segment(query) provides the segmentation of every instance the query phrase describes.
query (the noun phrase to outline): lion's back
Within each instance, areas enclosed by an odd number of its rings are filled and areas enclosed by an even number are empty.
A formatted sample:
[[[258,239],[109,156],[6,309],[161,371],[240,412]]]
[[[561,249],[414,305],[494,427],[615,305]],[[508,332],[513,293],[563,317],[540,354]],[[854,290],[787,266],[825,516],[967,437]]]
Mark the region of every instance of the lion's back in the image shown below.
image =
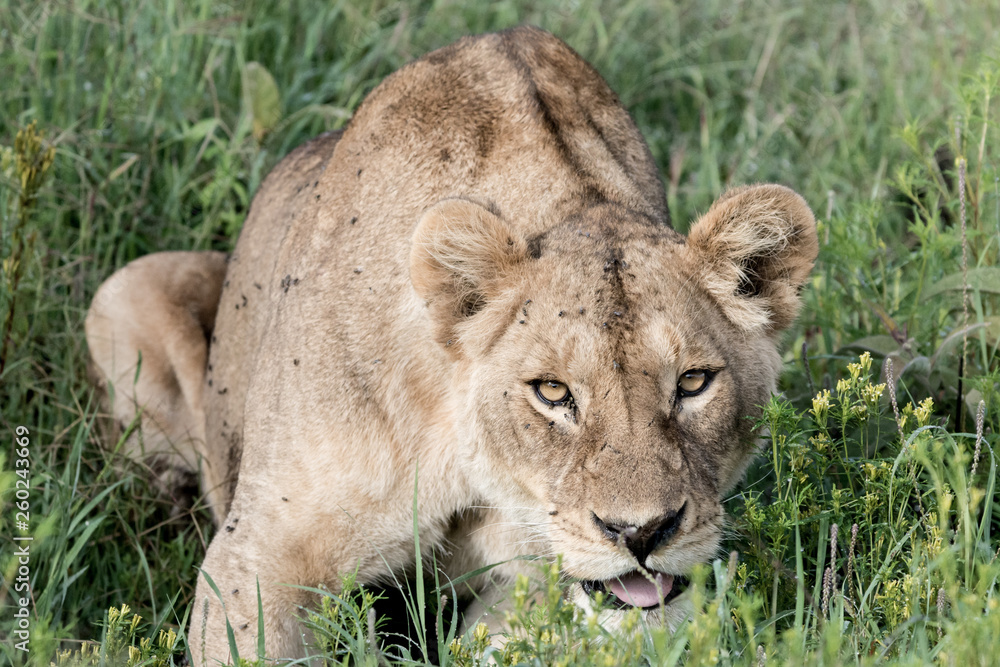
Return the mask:
[[[246,395],[261,337],[267,325],[271,304],[278,293],[291,287],[291,282],[275,276],[276,250],[298,218],[309,210],[308,202],[313,199],[321,177],[343,132],[337,131],[322,134],[293,150],[270,172],[255,196],[235,249],[230,258],[210,345],[209,363],[206,372],[205,402],[207,463],[212,474],[223,487],[227,508],[234,490],[242,451],[243,414]]]

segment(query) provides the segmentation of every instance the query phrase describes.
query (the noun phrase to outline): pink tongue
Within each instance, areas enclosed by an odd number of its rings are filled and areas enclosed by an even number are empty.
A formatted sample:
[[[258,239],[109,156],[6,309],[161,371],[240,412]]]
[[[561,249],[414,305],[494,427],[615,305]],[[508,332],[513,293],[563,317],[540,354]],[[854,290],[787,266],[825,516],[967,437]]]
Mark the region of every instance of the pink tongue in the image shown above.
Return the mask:
[[[659,588],[637,571],[604,583],[606,587],[618,598],[634,606],[641,607],[650,607],[660,604],[662,598],[670,593],[674,576],[660,573],[654,575]]]

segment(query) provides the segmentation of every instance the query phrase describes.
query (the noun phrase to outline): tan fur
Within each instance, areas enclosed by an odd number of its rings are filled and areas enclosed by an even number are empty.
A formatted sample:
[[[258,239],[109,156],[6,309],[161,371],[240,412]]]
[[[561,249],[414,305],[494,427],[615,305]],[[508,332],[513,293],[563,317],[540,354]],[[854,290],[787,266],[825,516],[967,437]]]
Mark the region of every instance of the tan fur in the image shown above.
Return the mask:
[[[91,373],[110,404],[111,428],[108,435],[113,444],[124,432],[129,434],[123,446],[132,457],[149,461],[160,473],[166,490],[173,492],[190,481],[204,456],[205,426],[203,407],[203,379],[208,350],[208,336],[213,329],[226,263],[223,253],[165,252],[138,259],[118,271],[99,287],[84,324],[92,361]],[[212,471],[205,469],[203,477],[205,493],[211,492]],[[130,428],[137,415],[140,419],[139,428]]]
[[[605,582],[641,566],[677,576],[716,554],[723,521],[721,499],[741,476],[755,448],[750,419],[773,390],[780,367],[776,335],[794,319],[800,289],[817,254],[813,216],[801,198],[783,186],[757,186],[728,192],[694,226],[687,240],[669,228],[665,197],[654,162],[631,119],[599,76],[561,41],[534,28],[460,40],[399,70],[367,97],[343,135],[327,135],[299,149],[273,170],[258,194],[225,274],[208,362],[185,379],[203,381],[204,468],[212,473],[209,500],[221,524],[202,567],[220,589],[223,604],[201,578],[189,636],[195,665],[227,660],[226,615],[243,656],[254,655],[257,623],[256,583],[261,584],[268,655],[289,658],[306,655],[298,608],[314,600],[297,586],[338,588],[342,575],[357,571],[360,582],[381,582],[414,566],[412,506],[416,489],[421,547],[434,550],[452,577],[491,563],[508,561],[471,586],[496,598],[526,564],[517,555],[562,555],[567,576]],[[641,562],[600,530],[596,517],[611,525],[650,526],[684,507],[674,535]],[[136,310],[113,313],[144,334],[130,339],[145,359],[174,329],[144,330]],[[572,405],[548,406],[535,397],[534,380],[565,382],[575,398]],[[710,368],[715,376],[702,393],[681,399],[676,389],[681,373]],[[177,277],[165,271],[129,289],[170,292]],[[681,598],[668,605],[663,621],[676,624],[683,615]],[[106,351],[91,339],[92,354],[102,369]],[[193,407],[191,433],[201,433]],[[151,391],[147,404],[168,399]]]

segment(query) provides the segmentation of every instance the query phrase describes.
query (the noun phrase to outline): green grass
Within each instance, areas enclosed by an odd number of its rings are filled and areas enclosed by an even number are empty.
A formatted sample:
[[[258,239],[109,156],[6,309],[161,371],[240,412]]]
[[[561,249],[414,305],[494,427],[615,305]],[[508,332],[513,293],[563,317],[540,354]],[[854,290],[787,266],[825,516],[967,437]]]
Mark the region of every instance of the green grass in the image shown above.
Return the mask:
[[[502,663],[571,661],[575,664],[757,664],[762,650],[768,664],[997,664],[998,506],[993,484],[1000,411],[1000,276],[999,109],[1000,2],[800,2],[534,2],[507,0],[474,7],[454,2],[212,2],[208,0],[35,2],[0,1],[0,212],[3,271],[0,304],[2,422],[11,439],[18,424],[30,430],[31,660],[44,666],[59,651],[104,639],[96,660],[155,655],[168,663],[174,641],[182,652],[196,571],[211,535],[210,519],[200,506],[179,515],[152,487],[150,472],[101,447],[94,399],[87,383],[82,318],[99,282],[135,256],[163,249],[230,249],[261,177],[291,148],[320,131],[342,126],[368,90],[401,64],[462,35],[532,22],[559,34],[599,69],[634,115],[661,167],[675,224],[681,230],[729,184],[777,180],[803,193],[820,219],[821,256],[799,321],[788,337],[782,401],[768,407],[769,446],[730,503],[732,563],[708,564],[697,587],[695,621],[674,635],[653,628],[611,637],[562,602],[548,573],[521,584],[515,621],[524,632],[495,658]],[[314,622],[326,629],[325,651],[352,654],[355,664],[375,664],[363,591],[326,602]],[[0,607],[14,609],[16,481],[14,449],[3,449],[0,477]],[[491,652],[475,637],[455,640],[446,604],[421,639],[449,663],[474,665]],[[892,358],[902,427],[897,425],[886,387],[877,401],[870,396],[885,358]],[[958,159],[965,160],[964,198],[967,277],[962,277],[963,235]],[[35,150],[14,138],[34,121],[46,140]],[[837,586],[823,586],[835,523]],[[875,360],[838,392],[864,350]],[[527,589],[538,584],[549,602],[532,607]],[[125,603],[143,618],[133,626],[130,614],[107,614]],[[5,641],[0,652],[16,664],[25,658]],[[983,434],[977,439],[976,410],[984,403]],[[829,409],[812,398],[829,388]],[[930,397],[930,411],[905,412]],[[0,636],[16,628],[4,614]],[[22,182],[29,157],[36,175]]]

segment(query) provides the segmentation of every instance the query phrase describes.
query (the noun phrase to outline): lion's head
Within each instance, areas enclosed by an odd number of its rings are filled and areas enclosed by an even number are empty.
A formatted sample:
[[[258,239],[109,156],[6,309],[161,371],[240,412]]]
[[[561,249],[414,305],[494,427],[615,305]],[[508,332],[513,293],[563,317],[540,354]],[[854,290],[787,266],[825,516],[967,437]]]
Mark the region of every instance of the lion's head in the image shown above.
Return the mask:
[[[722,498],[740,479],[755,450],[754,419],[774,388],[781,367],[776,338],[795,319],[800,291],[818,252],[814,217],[803,199],[783,186],[766,185],[731,190],[694,224],[687,238],[620,205],[600,203],[582,207],[539,238],[521,238],[498,209],[462,198],[442,201],[425,214],[414,235],[410,275],[417,293],[429,304],[440,344],[451,350],[455,371],[445,392],[458,401],[468,478],[477,482],[484,500],[535,529],[541,548],[564,555],[563,568],[588,591],[607,590],[621,604],[652,608],[672,599],[681,588],[675,580],[717,553],[723,528]]]

